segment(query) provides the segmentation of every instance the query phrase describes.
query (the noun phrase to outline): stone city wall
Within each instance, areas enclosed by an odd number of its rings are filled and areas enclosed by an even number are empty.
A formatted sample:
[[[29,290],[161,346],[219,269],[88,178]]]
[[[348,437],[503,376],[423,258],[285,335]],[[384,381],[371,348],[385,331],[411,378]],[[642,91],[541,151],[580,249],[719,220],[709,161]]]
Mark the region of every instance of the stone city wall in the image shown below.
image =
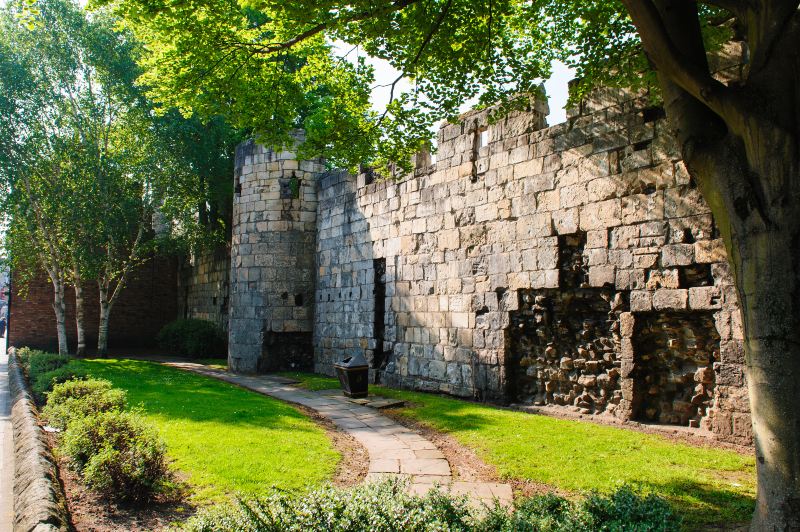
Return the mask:
[[[213,322],[226,331],[228,327],[230,259],[229,249],[226,245],[189,256],[181,265],[178,275],[178,317],[200,319]]]
[[[647,95],[605,89],[572,110],[568,122],[546,129],[543,105],[532,102],[532,109],[491,123],[488,111],[472,112],[440,129],[436,164],[420,156],[414,175],[398,181],[370,182],[374,176],[331,172],[319,178],[314,342],[316,370],[331,374],[334,361],[361,351],[371,362],[373,378],[390,385],[486,399],[559,407],[623,419],[697,427],[739,444],[751,441],[749,411],[743,367],[742,335],[736,297],[723,246],[708,208],[681,160],[660,108],[651,107]]]

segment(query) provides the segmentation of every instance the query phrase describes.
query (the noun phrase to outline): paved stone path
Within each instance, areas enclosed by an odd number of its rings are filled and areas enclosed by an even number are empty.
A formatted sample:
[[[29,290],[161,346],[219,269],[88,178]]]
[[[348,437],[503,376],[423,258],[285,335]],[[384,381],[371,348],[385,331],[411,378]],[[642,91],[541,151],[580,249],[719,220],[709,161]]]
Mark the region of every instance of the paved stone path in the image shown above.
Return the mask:
[[[468,495],[473,502],[484,502],[491,505],[496,497],[502,504],[510,505],[513,498],[511,487],[507,484],[479,482],[466,482],[454,480],[448,461],[434,444],[416,432],[379,413],[376,409],[352,403],[343,397],[303,390],[288,384],[279,378],[268,376],[249,376],[232,374],[195,363],[181,362],[164,362],[170,366],[215,378],[273,397],[310,408],[329,419],[338,427],[352,436],[367,449],[370,459],[368,481],[391,476],[410,477],[410,492],[422,495],[437,484],[457,495]]]
[[[11,399],[9,387],[8,358],[5,351],[6,342],[3,338],[0,342],[0,531],[10,531],[13,527],[13,489],[14,465],[13,434],[11,420]]]

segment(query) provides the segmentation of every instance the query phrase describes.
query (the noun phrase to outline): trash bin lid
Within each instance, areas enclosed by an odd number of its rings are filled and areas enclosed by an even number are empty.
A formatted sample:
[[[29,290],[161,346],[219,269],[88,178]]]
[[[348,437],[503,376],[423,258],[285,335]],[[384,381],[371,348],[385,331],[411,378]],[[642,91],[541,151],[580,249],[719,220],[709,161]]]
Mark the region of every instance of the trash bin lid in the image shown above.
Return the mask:
[[[335,366],[345,368],[364,367],[368,367],[367,361],[363,354],[359,353],[356,355],[344,358],[343,360],[335,364]]]

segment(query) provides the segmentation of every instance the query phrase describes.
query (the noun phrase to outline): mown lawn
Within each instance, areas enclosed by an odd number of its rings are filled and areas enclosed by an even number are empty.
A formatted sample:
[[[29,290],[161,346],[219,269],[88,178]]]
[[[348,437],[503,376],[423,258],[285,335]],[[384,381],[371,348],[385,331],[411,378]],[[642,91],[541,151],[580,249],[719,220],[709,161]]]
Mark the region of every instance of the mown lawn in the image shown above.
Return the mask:
[[[506,479],[529,479],[573,492],[592,490],[606,491],[625,482],[664,496],[679,510],[690,528],[710,523],[748,522],[753,511],[755,492],[754,458],[726,450],[698,447],[676,442],[660,436],[590,423],[558,419],[508,410],[437,395],[404,391],[375,386],[370,389],[372,393],[405,400],[411,404],[398,411],[401,415],[451,435],[464,445],[473,449]],[[337,380],[315,375],[292,373],[292,377],[302,381],[310,389],[338,387]]]
[[[150,362],[133,360],[96,359],[75,361],[93,376],[108,379],[117,387],[127,390],[129,405],[139,407],[148,420],[155,424],[166,443],[173,467],[184,475],[194,490],[193,500],[200,504],[220,501],[235,493],[256,494],[268,492],[272,486],[288,491],[301,491],[331,479],[340,458],[324,431],[293,407],[274,399],[219,381]]]

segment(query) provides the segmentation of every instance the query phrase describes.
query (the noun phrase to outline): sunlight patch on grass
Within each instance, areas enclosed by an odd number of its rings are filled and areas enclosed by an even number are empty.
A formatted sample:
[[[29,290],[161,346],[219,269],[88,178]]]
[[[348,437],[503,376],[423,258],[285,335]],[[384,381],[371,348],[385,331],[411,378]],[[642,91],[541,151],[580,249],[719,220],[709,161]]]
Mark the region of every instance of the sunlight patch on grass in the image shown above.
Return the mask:
[[[235,493],[254,494],[266,493],[274,486],[283,490],[300,491],[319,485],[332,478],[340,458],[324,431],[293,407],[282,402],[220,381],[150,362],[133,360],[96,359],[76,361],[92,376],[109,379],[115,386],[127,390],[129,405],[140,408],[144,416],[157,427],[166,444],[175,469],[188,476],[188,481],[195,489],[194,499],[197,503],[218,502]]]

